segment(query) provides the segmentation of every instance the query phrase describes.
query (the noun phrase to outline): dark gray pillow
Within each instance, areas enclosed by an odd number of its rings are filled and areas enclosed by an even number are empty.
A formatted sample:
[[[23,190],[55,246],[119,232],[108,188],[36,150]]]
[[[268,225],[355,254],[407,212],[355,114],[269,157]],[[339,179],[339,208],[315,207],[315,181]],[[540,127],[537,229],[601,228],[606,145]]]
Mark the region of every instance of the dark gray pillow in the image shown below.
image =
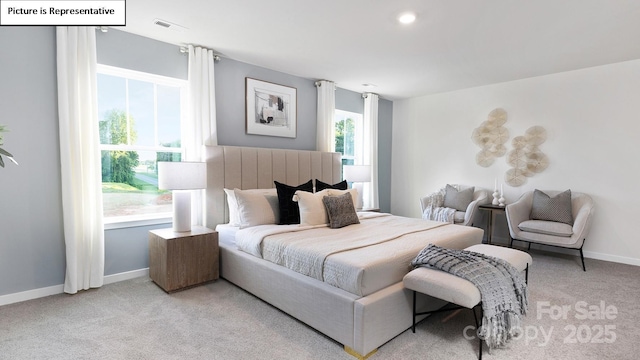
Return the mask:
[[[472,201],[475,188],[471,187],[459,191],[454,187],[448,184],[446,186],[444,200],[444,207],[452,208],[464,212]]]
[[[348,188],[348,184],[346,180],[344,180],[340,182],[335,184],[331,184],[325,183],[320,180],[316,179],[315,182],[315,192],[319,192],[323,190],[328,189],[347,190]]]
[[[353,203],[352,197],[350,193],[346,193],[339,196],[324,196],[322,200],[325,206],[329,220],[329,224],[331,228],[341,228],[353,224],[359,224],[359,220]]]
[[[530,217],[533,220],[541,220],[558,222],[573,225],[574,219],[573,220],[571,201],[571,191],[567,190],[552,197],[539,190],[535,189],[533,194],[532,207]]]
[[[307,191],[308,192],[313,193],[313,184],[311,179],[307,182],[297,186],[292,186],[275,181],[274,182],[277,192],[279,204],[279,225],[296,224],[300,224],[300,215],[298,203],[292,200],[294,195],[297,190]]]

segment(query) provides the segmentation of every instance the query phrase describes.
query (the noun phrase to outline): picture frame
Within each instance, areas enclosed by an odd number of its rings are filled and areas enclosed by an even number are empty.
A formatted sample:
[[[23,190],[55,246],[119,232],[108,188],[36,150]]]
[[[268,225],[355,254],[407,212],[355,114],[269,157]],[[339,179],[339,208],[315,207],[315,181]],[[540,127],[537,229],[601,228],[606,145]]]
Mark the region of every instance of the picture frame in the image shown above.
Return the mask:
[[[271,136],[292,138],[296,138],[297,134],[297,88],[277,84],[247,77],[245,78],[246,98],[246,134]]]

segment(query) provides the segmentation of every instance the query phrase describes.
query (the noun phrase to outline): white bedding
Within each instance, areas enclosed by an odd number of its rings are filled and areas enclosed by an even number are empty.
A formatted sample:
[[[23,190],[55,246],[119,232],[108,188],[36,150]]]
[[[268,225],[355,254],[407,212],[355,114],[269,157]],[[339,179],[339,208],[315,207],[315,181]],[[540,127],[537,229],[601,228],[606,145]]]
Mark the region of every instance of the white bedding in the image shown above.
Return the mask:
[[[365,296],[399,281],[409,270],[409,263],[429,242],[452,248],[462,248],[481,242],[482,231],[478,229],[418,219],[399,217],[388,214],[372,213],[360,213],[360,223],[340,229],[331,229],[324,225],[311,226],[289,225],[264,225],[238,230],[236,234],[236,243],[239,249],[252,255],[286,267],[297,272],[317,279],[357,295]]]

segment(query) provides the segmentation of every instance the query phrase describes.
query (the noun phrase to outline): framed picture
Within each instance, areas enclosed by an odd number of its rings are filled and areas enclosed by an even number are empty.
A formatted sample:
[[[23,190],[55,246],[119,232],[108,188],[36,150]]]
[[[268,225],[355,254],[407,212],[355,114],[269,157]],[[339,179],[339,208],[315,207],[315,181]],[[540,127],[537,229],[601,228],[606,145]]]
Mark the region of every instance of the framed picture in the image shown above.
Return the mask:
[[[297,135],[297,89],[295,88],[249,78],[247,76],[246,81],[246,132],[249,134],[295,138]]]

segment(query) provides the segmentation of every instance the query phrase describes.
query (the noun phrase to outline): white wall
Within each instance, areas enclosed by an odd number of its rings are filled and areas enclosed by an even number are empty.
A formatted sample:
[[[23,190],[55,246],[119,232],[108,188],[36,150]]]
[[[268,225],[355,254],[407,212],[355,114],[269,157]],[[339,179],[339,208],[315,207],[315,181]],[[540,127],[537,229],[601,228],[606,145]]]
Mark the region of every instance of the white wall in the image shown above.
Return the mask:
[[[529,126],[540,125],[547,129],[548,139],[540,148],[550,158],[550,165],[544,172],[537,174],[520,187],[504,186],[507,203],[513,202],[525,191],[537,189],[571,190],[590,194],[594,198],[596,209],[593,225],[584,247],[585,256],[600,259],[640,265],[640,240],[638,235],[640,156],[640,60],[626,62],[446,93],[403,100],[394,102],[391,211],[395,214],[414,217],[420,217],[419,198],[449,183],[470,184],[491,189],[497,176],[502,183],[504,172],[509,168],[504,157],[498,158],[492,166],[484,168],[475,164],[475,154],[480,150],[471,140],[472,130],[485,120],[492,109],[500,107],[508,112],[507,127],[512,137],[523,134]],[[503,228],[497,232],[507,238],[508,232]]]

